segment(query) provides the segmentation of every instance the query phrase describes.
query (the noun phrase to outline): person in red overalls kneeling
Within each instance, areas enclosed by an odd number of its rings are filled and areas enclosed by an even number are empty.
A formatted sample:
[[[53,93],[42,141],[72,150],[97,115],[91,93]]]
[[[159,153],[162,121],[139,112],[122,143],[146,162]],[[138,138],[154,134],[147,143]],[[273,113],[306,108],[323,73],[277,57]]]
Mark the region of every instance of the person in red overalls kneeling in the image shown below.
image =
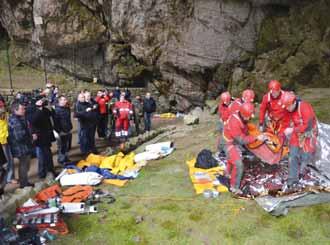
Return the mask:
[[[308,163],[312,161],[316,151],[317,139],[318,131],[317,124],[317,120],[312,106],[308,103],[297,98],[293,92],[285,92],[282,97],[281,101],[282,105],[290,114],[291,119],[293,123],[293,127],[287,128],[284,132],[287,137],[290,137],[289,144],[289,171],[288,182],[287,184],[289,189],[299,182],[299,177],[305,174],[307,169],[306,168]]]
[[[269,92],[263,96],[262,101],[260,105],[259,124],[259,128],[262,133],[265,130],[270,133],[277,135],[281,141],[281,144],[283,144],[285,140],[285,136],[284,133],[285,129],[289,127],[290,123],[290,117],[288,111],[282,107],[281,103],[281,99],[284,93],[281,89],[281,85],[279,81],[275,80],[271,80],[268,85]]]
[[[262,134],[257,137],[249,135],[248,134],[247,122],[253,117],[254,111],[255,109],[253,104],[249,102],[244,102],[241,106],[238,112],[231,115],[228,120],[224,127],[224,138],[226,142],[225,146],[225,150],[227,158],[227,174],[230,174],[230,187],[232,193],[240,195],[242,192],[240,189],[240,184],[243,174],[244,166],[243,166],[241,149],[240,149],[242,145],[246,145],[253,142],[257,140],[265,141],[267,137]]]
[[[120,100],[115,103],[113,109],[113,113],[116,119],[115,124],[115,133],[116,137],[120,138],[122,142],[121,143],[121,147],[123,150],[124,146],[124,142],[127,140],[128,136],[129,125],[129,121],[133,114],[132,105],[131,103],[126,100],[125,99],[125,94],[121,94],[120,96]]]
[[[250,89],[247,89],[242,92],[242,96],[241,98],[237,98],[232,102],[230,106],[230,110],[231,114],[236,113],[238,112],[240,108],[243,103],[248,102],[253,103],[254,101],[255,95],[254,91]]]

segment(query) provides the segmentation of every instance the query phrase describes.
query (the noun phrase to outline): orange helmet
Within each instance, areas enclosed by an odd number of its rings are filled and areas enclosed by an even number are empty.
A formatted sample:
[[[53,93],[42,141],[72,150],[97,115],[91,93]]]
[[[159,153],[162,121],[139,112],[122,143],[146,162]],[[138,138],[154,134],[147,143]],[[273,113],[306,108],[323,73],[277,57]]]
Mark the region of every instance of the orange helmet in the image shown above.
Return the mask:
[[[243,103],[240,107],[240,111],[239,109],[241,115],[244,117],[248,118],[253,117],[255,109],[254,106],[254,104],[249,102],[247,102]]]
[[[231,100],[231,96],[229,92],[224,92],[220,95],[220,99],[223,104],[229,104],[229,103]]]
[[[247,90],[244,90],[242,94],[242,98],[244,102],[248,102],[252,103],[254,101],[255,95],[254,91],[250,89],[245,89]]]
[[[283,108],[287,108],[292,105],[295,101],[296,99],[296,95],[292,92],[284,92],[284,93],[281,98],[281,103]]]
[[[280,91],[281,89],[281,85],[279,81],[275,80],[271,80],[268,85],[269,92],[270,91]]]

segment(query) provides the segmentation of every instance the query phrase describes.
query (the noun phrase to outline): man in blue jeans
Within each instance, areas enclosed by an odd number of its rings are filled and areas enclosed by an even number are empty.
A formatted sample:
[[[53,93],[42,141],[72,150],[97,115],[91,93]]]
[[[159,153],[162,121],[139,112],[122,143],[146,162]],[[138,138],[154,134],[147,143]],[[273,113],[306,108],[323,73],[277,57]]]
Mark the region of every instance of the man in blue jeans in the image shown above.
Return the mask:
[[[150,92],[146,93],[145,100],[144,98],[143,105],[144,121],[145,127],[145,131],[150,131],[151,129],[151,122],[152,112],[153,114],[156,110],[156,103],[154,99],[152,98]]]

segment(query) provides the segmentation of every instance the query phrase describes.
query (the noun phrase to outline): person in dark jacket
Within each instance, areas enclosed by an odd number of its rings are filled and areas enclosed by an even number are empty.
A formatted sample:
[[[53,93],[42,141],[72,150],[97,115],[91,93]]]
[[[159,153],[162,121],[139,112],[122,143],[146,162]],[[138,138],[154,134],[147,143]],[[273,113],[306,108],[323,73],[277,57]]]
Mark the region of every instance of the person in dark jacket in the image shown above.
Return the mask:
[[[131,92],[127,87],[124,92],[125,94],[125,100],[126,100],[130,102],[131,102]]]
[[[82,154],[86,155],[94,151],[95,151],[95,143],[94,139],[95,135],[95,130],[94,130],[97,120],[95,113],[95,111],[89,102],[85,101],[85,97],[84,95],[80,95],[80,97],[76,105],[76,109],[75,114],[79,121],[80,127],[79,141],[80,145],[80,149]]]
[[[12,114],[9,118],[8,122],[9,134],[9,142],[11,150],[13,157],[19,159],[19,179],[20,187],[23,188],[26,186],[32,186],[34,185],[28,182],[28,174],[30,163],[30,156],[33,149],[32,146],[32,138],[36,139],[36,135],[32,136],[28,128],[27,122],[25,118],[25,106],[18,103],[17,101],[12,104]]]
[[[113,97],[117,99],[119,101],[121,93],[121,91],[118,86],[117,86],[113,92]]]
[[[55,176],[54,166],[53,161],[51,149],[52,142],[56,141],[55,140],[53,130],[52,119],[53,121],[52,113],[46,106],[48,101],[43,97],[39,96],[36,100],[37,109],[32,118],[32,133],[35,137],[36,152],[38,160],[38,175],[41,179],[45,178],[48,172],[52,173]]]
[[[59,96],[58,100],[58,104],[55,106],[54,121],[54,128],[58,135],[59,135],[58,148],[58,163],[63,164],[70,161],[68,157],[69,147],[70,147],[71,131],[73,127],[72,125],[70,108],[68,105],[68,101],[66,97],[64,96]]]
[[[145,97],[144,101],[143,102],[144,122],[145,126],[145,131],[150,131],[151,129],[151,122],[152,112],[153,114],[156,110],[156,103],[154,99],[152,98],[150,93],[148,92]]]
[[[133,112],[134,122],[137,136],[138,135],[140,134],[140,126],[143,120],[142,121],[143,115],[143,105],[142,100],[140,96],[136,96],[135,99],[134,98],[132,102],[133,108]]]
[[[4,166],[7,162],[7,160],[3,151],[2,147],[0,147],[0,201],[4,193],[4,189],[6,184],[6,178],[7,172]]]

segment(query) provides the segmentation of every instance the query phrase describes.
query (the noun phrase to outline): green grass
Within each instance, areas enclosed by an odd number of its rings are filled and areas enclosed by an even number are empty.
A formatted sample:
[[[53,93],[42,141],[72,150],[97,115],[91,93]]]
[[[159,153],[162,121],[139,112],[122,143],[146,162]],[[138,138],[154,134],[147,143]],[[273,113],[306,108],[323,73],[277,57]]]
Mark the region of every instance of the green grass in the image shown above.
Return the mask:
[[[70,234],[55,241],[56,244],[93,244],[97,243],[112,244],[251,244],[330,244],[330,204],[325,204],[308,207],[291,209],[287,217],[273,217],[264,211],[252,200],[243,200],[233,199],[229,193],[222,194],[216,199],[206,199],[195,194],[188,175],[188,171],[185,161],[196,155],[203,148],[214,150],[215,123],[211,121],[208,123],[197,127],[185,137],[174,139],[178,149],[171,155],[164,159],[150,162],[142,171],[138,178],[122,188],[117,188],[109,186],[101,186],[115,193],[117,200],[114,204],[102,204],[102,210],[98,214],[82,215],[77,218],[67,218],[70,229]],[[136,222],[137,217],[143,217],[143,222]]]

